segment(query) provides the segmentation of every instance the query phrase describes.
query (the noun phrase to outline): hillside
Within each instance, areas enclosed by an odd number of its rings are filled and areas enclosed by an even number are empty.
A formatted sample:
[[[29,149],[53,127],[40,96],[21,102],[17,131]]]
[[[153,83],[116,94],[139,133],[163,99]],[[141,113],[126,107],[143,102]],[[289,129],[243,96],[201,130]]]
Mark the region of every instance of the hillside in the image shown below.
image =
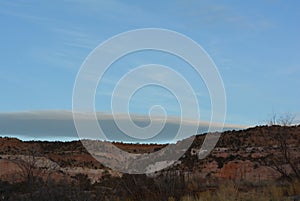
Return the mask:
[[[179,170],[204,177],[209,176],[214,176],[218,178],[235,179],[243,179],[243,178],[252,180],[261,179],[274,179],[280,176],[268,167],[263,165],[264,158],[273,154],[277,156],[280,152],[279,144],[275,139],[271,140],[271,136],[278,135],[278,133],[283,133],[293,156],[299,159],[300,155],[300,126],[288,127],[273,126],[273,127],[262,126],[238,131],[227,131],[222,134],[216,146],[209,156],[203,160],[198,160],[197,156],[197,152],[201,146],[205,135],[198,135],[189,149],[180,159],[180,164],[170,168],[173,170]],[[36,155],[40,158],[54,162],[63,171],[71,171],[71,169],[81,168],[85,169],[83,173],[95,172],[107,169],[91,156],[82,145],[80,141],[64,142],[30,141],[23,142],[15,138],[0,138],[0,154],[2,159],[0,165],[9,163],[8,161],[4,162],[5,158],[21,155],[29,155],[33,149]],[[156,151],[164,147],[166,145],[150,144],[134,144],[114,143],[115,146],[127,152],[134,153],[148,153]],[[6,168],[1,166],[1,176],[6,174]]]
[[[190,148],[184,153],[180,159],[171,166],[163,170],[147,175],[148,178],[174,178],[179,179],[183,183],[193,183],[193,186],[188,188],[190,192],[199,192],[206,188],[214,188],[220,184],[230,181],[242,183],[250,183],[257,185],[266,182],[273,182],[281,180],[290,180],[299,177],[300,161],[300,126],[283,127],[283,126],[261,126],[244,130],[223,132],[216,146],[210,154],[205,158],[201,160],[198,159],[198,151],[201,146],[206,135],[197,135]],[[40,178],[45,181],[50,179],[57,182],[63,178],[67,182],[75,182],[82,176],[95,185],[104,181],[107,176],[113,181],[113,178],[126,178],[128,175],[106,167],[95,159],[84,147],[80,141],[64,142],[28,141],[24,142],[14,138],[1,137],[0,142],[0,179],[9,183],[22,182],[27,179],[26,176],[35,176]],[[143,154],[152,153],[163,149],[167,145],[151,144],[135,144],[113,143],[116,147],[133,154]],[[113,152],[109,151],[111,144],[107,142],[100,142],[102,146],[100,156],[96,159],[103,160],[118,160],[118,155]],[[130,161],[124,161],[124,164],[130,165]],[[179,146],[183,142],[178,142],[175,146]]]

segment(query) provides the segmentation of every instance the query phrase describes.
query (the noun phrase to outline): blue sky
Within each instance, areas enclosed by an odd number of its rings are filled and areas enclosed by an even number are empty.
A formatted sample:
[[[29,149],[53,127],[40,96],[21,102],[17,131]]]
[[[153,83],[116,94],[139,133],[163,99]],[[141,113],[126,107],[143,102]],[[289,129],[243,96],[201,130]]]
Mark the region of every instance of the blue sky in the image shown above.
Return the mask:
[[[173,30],[188,36],[201,45],[213,59],[223,79],[227,97],[227,123],[247,125],[261,124],[270,117],[271,113],[294,113],[300,121],[299,89],[300,85],[300,40],[299,11],[300,3],[296,1],[264,0],[256,1],[122,1],[98,1],[94,0],[54,1],[15,1],[1,0],[0,5],[0,23],[1,27],[0,48],[1,61],[0,74],[0,112],[10,112],[44,110],[72,110],[72,91],[76,76],[82,63],[89,53],[103,41],[117,34],[134,29],[153,27]],[[112,82],[105,82],[98,89],[96,99],[96,110],[110,113],[110,106],[109,95],[115,81],[119,79],[123,73],[134,66],[154,62],[172,66],[175,70],[186,64],[176,58],[155,52],[144,52],[129,56],[114,64],[105,78]],[[150,106],[154,104],[166,105],[167,111],[172,115],[179,115],[176,101],[165,89],[152,87],[146,88],[135,95],[130,106],[132,113],[146,114]],[[209,95],[203,83],[195,77],[187,66],[181,69],[180,73],[190,80],[197,93],[201,114],[204,120],[209,120],[210,102]]]

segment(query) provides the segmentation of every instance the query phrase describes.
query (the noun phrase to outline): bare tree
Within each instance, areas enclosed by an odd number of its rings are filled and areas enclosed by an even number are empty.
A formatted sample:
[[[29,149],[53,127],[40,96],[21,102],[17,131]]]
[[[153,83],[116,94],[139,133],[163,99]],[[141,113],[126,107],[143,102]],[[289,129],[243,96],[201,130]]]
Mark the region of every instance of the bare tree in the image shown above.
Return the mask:
[[[19,169],[16,173],[26,184],[31,185],[34,183],[35,178],[34,170],[36,169],[37,157],[37,153],[35,149],[33,148],[31,148],[26,155],[17,155],[9,157],[9,161],[13,162]]]
[[[265,164],[271,167],[281,174],[281,175],[289,180],[293,180],[293,178],[300,180],[300,171],[299,164],[300,158],[298,154],[293,153],[293,148],[289,142],[288,136],[286,132],[287,126],[291,126],[296,116],[288,113],[278,117],[275,113],[269,121],[269,126],[277,126],[267,132],[269,133],[265,136],[266,144],[270,141],[274,143],[276,148],[278,149],[278,152],[270,154],[264,159]],[[289,166],[292,171],[292,176],[287,169]]]
[[[290,113],[286,113],[286,114],[281,115],[278,120],[279,125],[286,126],[291,126],[294,122],[296,116],[295,115]]]
[[[273,114],[269,121],[268,120],[268,125],[271,126],[275,125],[286,126],[291,126],[294,122],[296,116],[294,114],[288,113],[284,113],[286,114],[281,114],[279,117],[277,114]]]
[[[267,122],[269,126],[277,125],[277,114],[273,114],[269,121]]]
[[[19,177],[21,179],[27,184],[30,186],[33,186],[37,180],[37,179],[42,177],[47,181],[53,171],[54,170],[58,167],[57,164],[51,162],[39,156],[39,154],[40,154],[36,148],[32,146],[28,149],[24,155],[17,155],[11,156],[7,159],[12,162],[17,166],[19,170],[16,173]]]

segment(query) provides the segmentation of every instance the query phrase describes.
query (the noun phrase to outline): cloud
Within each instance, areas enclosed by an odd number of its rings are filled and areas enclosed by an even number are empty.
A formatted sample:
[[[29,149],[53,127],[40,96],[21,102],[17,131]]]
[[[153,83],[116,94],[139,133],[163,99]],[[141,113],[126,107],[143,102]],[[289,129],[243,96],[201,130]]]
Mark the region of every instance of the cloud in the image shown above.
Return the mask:
[[[33,43],[25,54],[32,60],[40,61],[47,65],[71,69],[78,69],[87,54],[100,43],[99,38],[90,32],[84,24],[75,24],[71,22],[76,18],[67,19],[69,18],[61,18],[60,15],[53,15],[54,11],[60,12],[55,4],[49,3],[44,4],[39,10],[30,10],[35,7],[32,5],[28,6],[28,2],[0,2],[4,6],[0,8],[0,13],[9,17],[8,20],[15,18],[21,23],[23,24],[24,22],[32,24],[38,31],[32,34],[32,38],[44,38],[45,40],[43,44],[39,43]],[[74,13],[68,10],[64,13],[67,17],[67,12]],[[32,29],[28,29],[29,32]],[[67,5],[62,5],[63,7]]]
[[[16,136],[22,139],[49,140],[78,139],[77,131],[74,125],[72,113],[71,111],[28,111],[26,112],[18,112],[0,113],[0,135],[5,136]],[[180,125],[179,119],[175,117],[168,117],[164,128],[154,137],[144,140],[135,139],[119,130],[115,123],[112,115],[99,112],[97,114],[98,122],[107,138],[107,140],[129,142],[170,142],[180,140],[175,137]],[[207,122],[200,122],[186,119],[180,124],[188,129],[193,126],[198,126],[198,133],[202,133],[207,132],[209,123]],[[137,125],[142,127],[147,126],[150,122],[149,117],[141,115],[132,115],[131,118]],[[89,123],[91,115],[88,113],[80,113],[79,118],[88,123]],[[245,128],[245,126],[235,125],[225,125],[224,130]],[[124,115],[120,114],[115,117],[124,122],[125,124],[131,121]],[[161,123],[162,117],[157,116],[152,118],[154,126]],[[193,133],[186,133],[184,138],[193,135]],[[215,124],[213,126],[219,126],[221,125]],[[105,140],[104,138],[99,140]]]
[[[205,26],[206,28],[221,27],[228,26],[238,28],[242,28],[249,31],[255,31],[268,29],[273,27],[273,22],[264,15],[259,15],[255,10],[250,8],[250,7],[246,10],[241,6],[237,4],[220,3],[211,1],[191,1],[189,5],[183,2],[178,3],[173,12],[184,17],[191,19],[191,26],[194,26],[196,24]]]
[[[5,10],[1,9],[0,12],[2,14],[3,14],[20,18],[26,20],[36,23],[42,24],[47,23],[51,23],[55,24],[57,21],[51,18],[44,17],[36,15],[30,13],[22,12],[11,10]],[[17,5],[21,7],[23,5]]]

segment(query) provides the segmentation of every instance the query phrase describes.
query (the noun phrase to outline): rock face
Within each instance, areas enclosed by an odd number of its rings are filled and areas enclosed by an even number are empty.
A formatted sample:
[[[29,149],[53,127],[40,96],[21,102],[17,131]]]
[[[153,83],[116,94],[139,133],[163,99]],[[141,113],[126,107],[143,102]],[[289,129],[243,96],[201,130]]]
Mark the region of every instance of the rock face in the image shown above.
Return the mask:
[[[221,137],[214,150],[205,158],[201,160],[198,159],[199,150],[204,139],[205,135],[200,135],[196,137],[192,145],[186,153],[176,162],[168,168],[158,173],[168,172],[172,171],[176,173],[207,180],[227,180],[257,182],[277,179],[281,176],[269,162],[276,159],[284,170],[288,173],[292,173],[292,169],[281,156],[282,154],[278,141],[272,137],[283,133],[287,144],[287,149],[294,161],[298,162],[298,167],[300,163],[300,126],[286,127],[273,126],[273,127],[262,126],[239,131],[227,131],[222,133]],[[47,171],[47,176],[51,175],[56,181],[63,177],[67,177],[71,178],[77,174],[85,174],[94,182],[100,179],[103,174],[109,174],[113,176],[123,176],[118,172],[105,167],[88,153],[79,141],[69,142],[23,142],[15,138],[0,138],[0,179],[12,182],[22,179],[20,172],[24,171],[21,166],[31,161],[34,157],[35,174]],[[145,154],[161,150],[166,145],[142,145],[115,143],[117,147],[133,154]],[[117,155],[111,155],[110,146],[104,146],[103,150],[97,154],[108,160],[118,160]],[[161,161],[157,165],[168,163],[168,161]],[[20,166],[15,159],[23,161]],[[46,178],[42,173],[39,176]],[[34,149],[34,156],[31,154]]]
[[[277,126],[270,127],[266,126],[262,126],[239,131],[229,131],[222,133],[221,138],[212,152],[205,158],[203,160],[199,160],[197,156],[205,136],[197,136],[190,150],[180,159],[181,163],[178,167],[170,168],[174,170],[177,168],[189,174],[196,175],[209,180],[227,180],[242,181],[257,182],[275,180],[283,175],[274,169],[280,168],[289,175],[293,173],[291,166],[284,157],[281,145],[286,143],[286,150],[292,162],[300,168],[300,126],[285,127]],[[277,167],[273,165],[277,163]]]
[[[35,163],[35,167],[33,171],[35,175],[44,179],[48,179],[50,178],[56,181],[58,181],[64,177],[64,176],[73,177],[78,174],[83,174],[87,175],[90,179],[92,183],[98,181],[102,176],[106,169],[94,169],[82,167],[60,167],[57,163],[52,161],[45,157],[39,157],[37,162]],[[24,165],[23,167],[23,162],[30,161],[31,159],[26,160],[23,155],[12,155],[14,156],[6,155],[2,155],[0,161],[0,179],[5,181],[14,182],[18,182],[24,180],[28,171]],[[114,171],[109,171],[111,175],[116,176],[122,176]]]
[[[11,182],[15,181],[19,181],[20,178],[15,178],[20,176],[17,175],[20,170],[18,166],[14,163],[8,160],[2,159],[0,159],[0,178],[3,180]]]
[[[255,168],[254,167],[255,164],[249,160],[245,161],[235,160],[237,161],[230,161],[222,167],[218,173],[217,172],[216,177],[223,179],[238,180],[243,181],[241,180],[253,182],[260,181],[265,181],[275,179],[279,177],[280,175],[273,169],[269,167],[263,166],[262,166]]]

